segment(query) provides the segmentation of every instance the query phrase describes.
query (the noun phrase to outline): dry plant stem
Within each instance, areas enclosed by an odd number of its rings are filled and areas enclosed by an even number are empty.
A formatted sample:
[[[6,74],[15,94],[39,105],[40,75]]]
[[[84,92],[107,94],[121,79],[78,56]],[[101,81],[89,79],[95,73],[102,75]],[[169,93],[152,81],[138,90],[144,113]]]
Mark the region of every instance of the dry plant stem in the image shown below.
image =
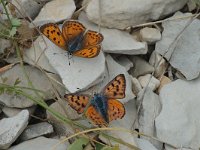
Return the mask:
[[[149,84],[152,78],[155,73],[155,71],[158,67],[162,60],[168,52],[168,50],[170,50],[173,45],[176,44],[177,40],[178,41],[182,34],[185,30],[192,22],[193,20],[197,18],[200,14],[199,12],[198,14],[196,14],[189,17],[194,17],[192,18],[191,19],[189,23],[188,21],[188,23],[181,31],[177,36],[175,39],[170,45],[168,49],[162,56],[155,67],[155,70],[153,71],[149,80],[143,91],[142,97],[139,104],[137,111],[137,114],[139,114],[140,109],[143,101],[144,95]],[[135,123],[138,117],[139,116],[137,115],[132,126],[133,129],[135,124]],[[175,46],[172,50],[171,56],[170,55],[169,61],[171,57],[175,49]],[[172,20],[167,20],[170,21]]]
[[[12,28],[12,22],[7,9],[5,4],[5,0],[1,0],[1,2],[3,6],[6,13],[8,19],[10,23],[10,28]]]
[[[5,66],[1,68],[0,69],[0,73],[2,73],[12,68],[15,64],[10,64]]]

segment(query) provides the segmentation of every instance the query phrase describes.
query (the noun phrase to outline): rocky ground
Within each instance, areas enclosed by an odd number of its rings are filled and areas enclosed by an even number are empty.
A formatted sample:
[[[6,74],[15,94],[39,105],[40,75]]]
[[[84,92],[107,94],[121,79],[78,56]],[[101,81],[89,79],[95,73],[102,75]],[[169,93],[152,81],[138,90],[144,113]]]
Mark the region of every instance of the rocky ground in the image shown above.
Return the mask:
[[[200,119],[199,114],[200,98],[200,31],[199,8],[200,0],[172,0],[168,1],[162,0],[123,0],[74,0],[13,0],[8,3],[2,0],[0,7],[1,15],[1,24],[8,22],[5,7],[9,14],[21,21],[20,26],[11,30],[9,36],[5,36],[5,30],[0,26],[1,37],[0,42],[0,149],[17,150],[47,150],[54,149],[58,150],[95,149],[110,150],[115,149],[126,150],[130,149],[153,150],[198,150],[200,146]],[[83,92],[91,95],[95,92],[99,92],[104,86],[118,74],[124,74],[126,79],[126,98],[119,100],[125,105],[126,113],[124,118],[111,122],[109,126],[114,129],[104,133],[94,132],[78,138],[70,137],[76,133],[94,127],[74,111],[63,98],[65,93]],[[63,50],[54,44],[39,32],[38,27],[46,23],[52,22],[60,24],[67,19],[77,19],[88,29],[102,32],[104,38],[100,54],[95,58],[87,59],[74,56],[70,58],[65,55]],[[92,138],[104,144],[99,146]],[[108,138],[105,134],[115,138]]]

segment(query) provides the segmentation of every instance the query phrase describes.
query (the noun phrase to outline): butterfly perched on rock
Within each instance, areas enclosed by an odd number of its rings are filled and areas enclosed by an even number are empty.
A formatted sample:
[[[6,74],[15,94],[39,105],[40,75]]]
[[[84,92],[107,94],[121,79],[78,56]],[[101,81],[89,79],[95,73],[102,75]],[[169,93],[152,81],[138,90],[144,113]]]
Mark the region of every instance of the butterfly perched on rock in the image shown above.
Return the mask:
[[[40,31],[50,40],[55,44],[61,48],[68,51],[68,53],[77,56],[87,58],[91,58],[95,57],[99,54],[101,47],[100,45],[103,40],[103,36],[102,34],[95,31],[89,30],[86,31],[86,29],[80,22],[73,20],[69,21],[65,21],[62,26],[62,33],[57,24],[51,23],[46,24],[40,27]]]
[[[64,97],[68,102],[70,106],[80,114],[84,112],[85,111],[85,113],[86,117],[91,120],[93,124],[100,126],[106,126],[108,125],[110,121],[115,120],[119,118],[122,119],[125,114],[125,109],[123,104],[119,101],[116,99],[121,99],[125,97],[125,93],[126,83],[125,76],[122,74],[118,74],[113,80],[108,83],[102,91],[101,93],[94,94],[94,95],[90,101],[90,99],[88,95],[80,94],[68,94],[64,95]],[[85,109],[88,104],[90,105],[86,108],[86,112]]]

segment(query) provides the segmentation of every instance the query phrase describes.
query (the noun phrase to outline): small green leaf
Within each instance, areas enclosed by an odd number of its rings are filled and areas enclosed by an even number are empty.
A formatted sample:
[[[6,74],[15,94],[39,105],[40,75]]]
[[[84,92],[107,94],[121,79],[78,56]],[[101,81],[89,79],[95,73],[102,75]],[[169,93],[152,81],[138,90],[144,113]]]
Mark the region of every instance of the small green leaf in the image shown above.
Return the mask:
[[[9,36],[12,37],[16,34],[17,30],[17,28],[16,27],[12,27],[11,31],[10,32]]]
[[[97,143],[95,143],[95,146],[96,150],[101,150],[104,146],[104,145]]]
[[[83,150],[84,147],[88,144],[89,140],[90,139],[84,138],[80,138],[78,139],[69,146],[68,150]]]
[[[102,150],[120,150],[118,145],[116,145],[113,147],[106,146],[101,149]]]
[[[19,27],[21,25],[21,21],[19,19],[15,18],[11,18],[11,22],[13,27]]]

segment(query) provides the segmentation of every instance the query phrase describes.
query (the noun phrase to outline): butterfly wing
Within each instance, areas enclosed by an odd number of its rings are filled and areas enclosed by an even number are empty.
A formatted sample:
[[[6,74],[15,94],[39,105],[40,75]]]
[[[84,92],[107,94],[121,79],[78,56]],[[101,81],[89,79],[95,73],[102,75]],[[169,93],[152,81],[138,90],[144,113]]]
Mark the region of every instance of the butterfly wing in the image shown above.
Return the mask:
[[[100,114],[95,108],[93,105],[90,105],[86,111],[85,114],[88,119],[92,121],[91,122],[95,125],[102,126],[107,126],[108,122],[107,124],[106,122]]]
[[[68,94],[67,94],[65,95],[64,96],[64,97],[68,102],[71,107],[75,110],[76,110],[78,114],[79,114],[83,113],[85,108],[89,102],[89,96],[85,95]]]
[[[123,104],[117,100],[115,99],[108,99],[108,112],[109,122],[113,120],[115,120],[119,118],[119,119],[123,118],[123,117],[125,114],[125,108]]]
[[[83,48],[87,48],[98,45],[103,41],[103,35],[102,34],[95,31],[88,30],[85,34],[84,37],[83,44]]]
[[[80,22],[76,21],[65,21],[62,27],[62,32],[64,37],[67,42],[71,41],[77,37],[78,36],[84,33],[86,29]]]
[[[58,26],[59,25],[57,25],[53,23],[49,23],[47,24],[46,24],[40,27],[40,31],[50,40],[55,44],[65,50],[66,50],[66,42]]]
[[[105,88],[104,87],[103,93],[107,98],[116,99],[121,99],[125,97],[125,94],[126,82],[124,74],[120,74],[116,76],[113,80],[109,82]]]
[[[80,57],[88,58],[92,58],[96,57],[99,53],[101,48],[100,45],[95,45],[97,46],[94,46],[87,48],[75,51],[73,54],[74,55]]]

